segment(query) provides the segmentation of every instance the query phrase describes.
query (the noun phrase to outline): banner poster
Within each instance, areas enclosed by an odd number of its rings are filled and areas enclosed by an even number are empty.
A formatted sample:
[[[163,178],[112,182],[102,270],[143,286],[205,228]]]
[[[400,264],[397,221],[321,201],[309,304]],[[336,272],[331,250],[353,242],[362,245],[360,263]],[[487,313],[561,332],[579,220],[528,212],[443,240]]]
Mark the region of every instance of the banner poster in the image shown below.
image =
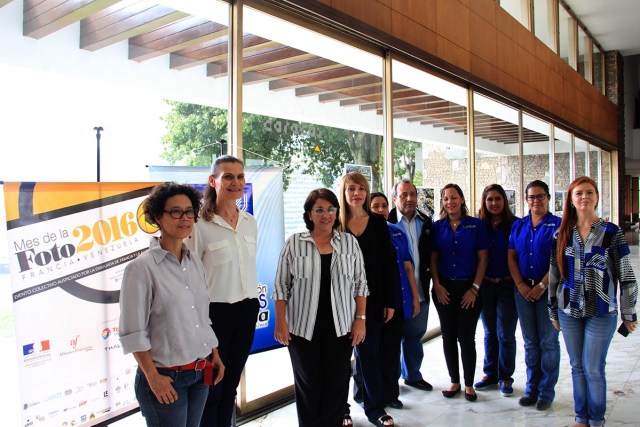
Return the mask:
[[[132,355],[124,355],[119,340],[119,290],[125,265],[148,248],[149,239],[157,229],[144,221],[140,205],[154,184],[148,183],[4,183],[10,270],[18,354],[23,426],[40,425],[72,426],[97,424],[137,408],[133,385],[137,365]]]

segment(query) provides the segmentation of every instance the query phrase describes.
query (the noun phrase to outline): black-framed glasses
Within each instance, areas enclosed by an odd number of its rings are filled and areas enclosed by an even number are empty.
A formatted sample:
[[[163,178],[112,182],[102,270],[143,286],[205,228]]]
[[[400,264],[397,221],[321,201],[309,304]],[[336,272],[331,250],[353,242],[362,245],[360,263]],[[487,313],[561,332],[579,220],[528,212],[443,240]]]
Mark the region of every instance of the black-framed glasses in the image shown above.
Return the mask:
[[[535,195],[530,195],[526,196],[527,201],[534,202],[532,201],[538,200],[536,201],[541,201],[548,197],[548,195],[546,194],[539,194]]]
[[[184,210],[178,209],[174,209],[167,211],[163,211],[168,214],[173,218],[176,219],[181,219],[186,214],[187,218],[191,219],[195,218],[195,213],[194,209],[190,208],[191,209]]]
[[[337,210],[337,208],[332,206],[326,209],[324,208],[315,208],[311,210],[314,213],[319,216],[323,216],[326,212],[330,215],[332,215],[336,214]]]

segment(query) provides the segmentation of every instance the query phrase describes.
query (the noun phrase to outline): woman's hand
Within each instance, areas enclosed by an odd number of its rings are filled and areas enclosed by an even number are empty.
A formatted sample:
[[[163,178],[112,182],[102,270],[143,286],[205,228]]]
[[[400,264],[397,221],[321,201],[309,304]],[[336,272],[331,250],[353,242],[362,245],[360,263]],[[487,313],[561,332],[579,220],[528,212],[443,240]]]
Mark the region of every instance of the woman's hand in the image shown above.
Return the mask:
[[[280,343],[286,346],[288,345],[291,339],[288,326],[287,321],[283,319],[281,320],[276,320],[276,324],[274,330],[274,339]]]
[[[384,321],[386,324],[388,322],[393,318],[395,310],[394,308],[386,307],[385,306],[383,315]]]
[[[434,282],[433,289],[439,302],[444,305],[448,305],[450,301],[449,294],[449,292],[442,285],[438,284],[436,285]]]
[[[351,330],[350,337],[352,341],[351,345],[353,346],[357,345],[361,343],[365,340],[366,332],[365,320],[363,319],[357,318],[353,321]]]
[[[633,333],[637,326],[637,320],[636,322],[632,321],[623,321],[629,333]]]
[[[526,300],[529,301],[529,293],[531,290],[531,288],[523,282],[522,284],[517,285],[517,288],[522,297]]]
[[[526,297],[527,301],[531,302],[535,302],[539,300],[543,295],[546,289],[546,285],[544,288],[536,284],[536,285],[530,288]]]
[[[474,292],[470,287],[463,295],[461,302],[461,307],[464,309],[469,309],[473,308],[476,302],[477,298],[478,297],[476,292]]]
[[[211,361],[213,368],[217,373],[214,379],[214,385],[216,385],[223,379],[225,371],[225,367],[219,355],[217,348],[212,349],[212,356]]]
[[[559,323],[559,321],[557,320],[552,320],[552,323],[555,329],[559,331],[561,330]]]
[[[161,404],[171,404],[178,400],[178,395],[172,385],[173,379],[166,375],[162,375],[156,371],[154,374],[150,374],[147,380],[152,391]]]
[[[413,308],[412,317],[416,317],[420,312],[421,306],[420,308],[420,303],[419,298],[413,298]]]

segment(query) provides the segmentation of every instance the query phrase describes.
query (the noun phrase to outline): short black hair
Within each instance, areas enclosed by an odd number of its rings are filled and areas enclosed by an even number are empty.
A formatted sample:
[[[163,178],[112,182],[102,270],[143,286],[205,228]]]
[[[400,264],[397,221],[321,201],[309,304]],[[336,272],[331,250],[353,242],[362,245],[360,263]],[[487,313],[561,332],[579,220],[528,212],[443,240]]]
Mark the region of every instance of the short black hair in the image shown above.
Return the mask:
[[[385,200],[388,205],[388,199],[384,193],[380,192],[374,192],[372,193],[371,194],[371,201],[373,201],[373,199],[377,197],[381,197],[385,199]]]
[[[330,190],[326,188],[318,188],[320,189],[315,189],[310,192],[304,204],[304,209],[303,218],[307,229],[311,232],[314,228],[314,225],[309,216],[311,210],[318,199],[322,199],[326,200],[330,203],[337,209],[336,214],[336,218],[332,228],[335,229],[340,225],[339,214],[339,204],[337,196]]]
[[[199,212],[202,198],[202,193],[192,186],[187,184],[180,184],[173,182],[165,182],[154,187],[147,198],[143,203],[143,211],[147,222],[151,224],[159,225],[156,219],[161,217],[164,213],[165,209],[166,201],[170,198],[177,195],[185,195],[190,199],[195,215],[194,221],[197,222]]]
[[[528,195],[528,190],[531,188],[536,187],[540,187],[544,189],[545,194],[549,196],[550,194],[548,184],[543,181],[539,180],[534,180],[527,185],[525,192],[525,196]]]

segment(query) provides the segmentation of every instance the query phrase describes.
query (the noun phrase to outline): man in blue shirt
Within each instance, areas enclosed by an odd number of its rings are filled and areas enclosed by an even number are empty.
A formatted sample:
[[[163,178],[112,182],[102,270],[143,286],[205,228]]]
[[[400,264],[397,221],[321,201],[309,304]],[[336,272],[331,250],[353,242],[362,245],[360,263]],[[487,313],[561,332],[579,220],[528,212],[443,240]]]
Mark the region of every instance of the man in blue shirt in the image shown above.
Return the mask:
[[[424,356],[422,340],[427,328],[428,315],[430,298],[429,289],[431,278],[430,266],[431,250],[431,232],[432,220],[425,214],[417,209],[417,190],[414,184],[407,178],[395,184],[392,195],[396,207],[390,212],[388,221],[396,224],[404,231],[408,238],[414,262],[414,271],[420,299],[420,313],[416,316],[406,320],[402,343],[401,362],[401,370],[405,385],[428,391],[433,389],[432,385],[423,379],[420,369]]]

